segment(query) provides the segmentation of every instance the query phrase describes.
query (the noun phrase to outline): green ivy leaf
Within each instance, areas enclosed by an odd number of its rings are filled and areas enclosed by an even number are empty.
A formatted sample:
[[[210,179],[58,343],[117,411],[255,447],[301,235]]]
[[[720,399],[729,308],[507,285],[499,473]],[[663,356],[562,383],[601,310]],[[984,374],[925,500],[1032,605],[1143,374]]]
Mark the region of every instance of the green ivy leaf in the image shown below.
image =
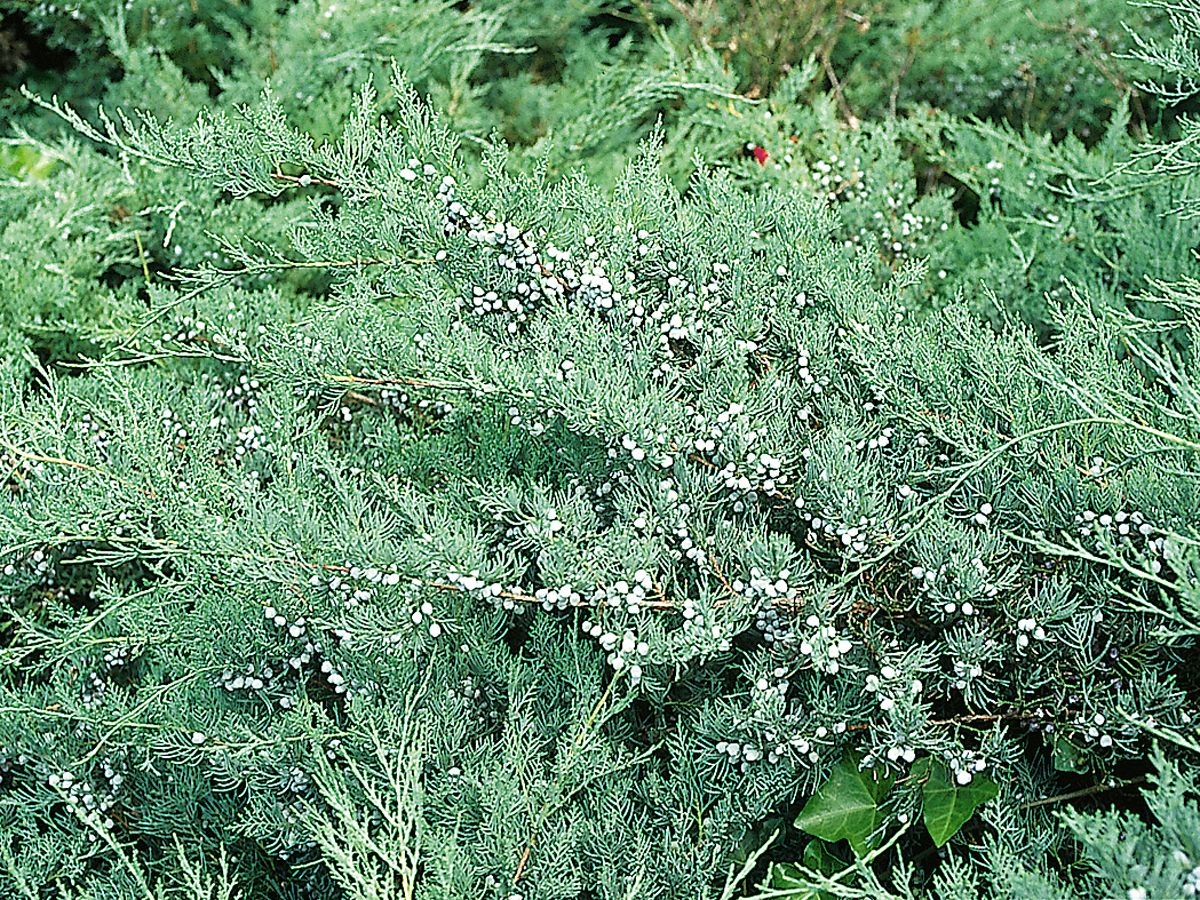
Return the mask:
[[[750,826],[731,854],[731,859],[739,865],[745,862],[751,854],[758,850],[772,833],[777,830],[782,831],[785,827],[785,819],[781,816],[769,818],[763,821]]]
[[[1056,734],[1051,738],[1052,761],[1056,771],[1075,773],[1086,773],[1089,768],[1085,754],[1079,747]]]
[[[965,785],[959,785],[951,776],[947,767],[942,762],[935,762],[928,766],[929,776],[925,782],[923,794],[924,820],[926,827],[936,846],[941,847],[969,820],[978,807],[998,795],[998,785],[988,777],[977,775]]]
[[[850,864],[833,853],[825,842],[819,839],[813,839],[806,844],[802,857],[802,864],[790,863],[777,863],[771,869],[770,887],[774,890],[789,892],[784,895],[789,900],[834,900],[833,894],[813,886],[807,873],[816,872],[829,878],[846,869]]]
[[[49,175],[59,161],[55,158],[44,154],[34,147],[27,145],[1,145],[0,150],[0,172],[20,178],[43,179]]]
[[[806,868],[794,863],[774,863],[771,868],[771,875],[769,887],[772,892],[782,892],[781,896],[787,900],[827,900],[826,893],[812,886],[806,875]]]
[[[859,770],[859,754],[849,754],[836,764],[827,780],[817,789],[796,818],[795,825],[803,831],[831,842],[846,838],[854,852],[861,856],[867,852],[870,838],[883,820],[879,802],[891,787],[894,779],[874,769]]]

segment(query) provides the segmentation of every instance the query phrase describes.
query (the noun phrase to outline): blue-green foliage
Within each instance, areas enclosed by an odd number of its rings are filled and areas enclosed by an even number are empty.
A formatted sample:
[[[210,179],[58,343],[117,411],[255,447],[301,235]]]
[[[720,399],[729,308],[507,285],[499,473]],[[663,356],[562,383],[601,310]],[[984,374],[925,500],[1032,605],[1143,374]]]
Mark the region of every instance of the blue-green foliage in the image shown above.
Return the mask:
[[[743,96],[747,58],[696,42],[707,26],[689,4],[613,9],[561,4],[206,3],[161,9],[132,3],[115,19],[100,4],[64,18],[39,5],[21,13],[88,64],[52,85],[81,106],[5,97],[20,112],[0,187],[0,379],[0,888],[21,897],[677,898],[764,896],[1092,896],[1143,889],[1153,898],[1190,878],[1197,698],[1192,659],[1200,632],[1200,400],[1191,377],[1195,315],[1192,125],[1173,143],[1146,141],[1119,112],[1100,138],[1058,140],[921,107],[906,117],[846,118],[845,98],[819,84],[842,50],[802,60],[764,96]],[[1191,20],[1157,11],[1147,21],[1172,19],[1183,43],[1139,52],[1186,79]],[[1136,802],[1152,758],[1160,787],[1146,795],[1152,818],[1093,809]],[[997,102],[968,110],[1037,125]]]

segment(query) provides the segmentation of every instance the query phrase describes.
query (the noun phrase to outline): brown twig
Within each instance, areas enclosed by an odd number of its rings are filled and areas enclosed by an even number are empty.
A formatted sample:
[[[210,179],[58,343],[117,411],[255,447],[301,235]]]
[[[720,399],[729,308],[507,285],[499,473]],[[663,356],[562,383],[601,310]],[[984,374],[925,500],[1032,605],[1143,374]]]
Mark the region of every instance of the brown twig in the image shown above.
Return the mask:
[[[568,753],[567,762],[569,763],[582,747],[583,742],[620,677],[619,671],[610,681],[589,714]],[[522,876],[536,842],[538,833],[549,813],[550,801],[545,800],[533,825],[530,836],[518,862],[513,878],[513,884],[516,885]]]
[[[357,402],[373,406],[378,406],[380,402],[375,399],[366,395],[356,391],[348,390],[345,395],[348,398]]]
[[[62,457],[47,456],[28,452],[6,441],[0,440],[0,446],[16,457],[38,463],[62,466],[105,476],[120,484],[135,489],[150,499],[158,499],[156,494],[129,481],[95,466]]]
[[[355,384],[378,386],[395,386],[400,385],[414,387],[434,388],[445,390],[467,390],[467,386],[448,383],[400,377],[392,378],[367,378],[350,375],[322,375],[324,379],[334,383]]]
[[[1065,801],[1077,799],[1127,787],[1146,782],[1146,776],[1138,776],[1133,778],[1111,784],[1101,783],[1083,789],[1026,802],[1019,805],[1017,809],[1028,809]]]
[[[342,186],[337,182],[320,177],[308,174],[301,176],[286,175],[278,171],[271,173],[271,177],[281,181],[292,183],[303,186],[311,184],[318,184],[338,189]]]

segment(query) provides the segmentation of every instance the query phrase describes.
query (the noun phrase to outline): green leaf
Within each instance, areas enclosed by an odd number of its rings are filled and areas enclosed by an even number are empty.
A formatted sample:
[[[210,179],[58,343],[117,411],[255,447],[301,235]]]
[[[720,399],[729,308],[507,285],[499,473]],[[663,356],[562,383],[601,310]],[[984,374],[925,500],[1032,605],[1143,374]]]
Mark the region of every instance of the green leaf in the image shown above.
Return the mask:
[[[36,148],[28,145],[0,145],[0,171],[19,178],[42,179],[48,176],[59,161],[55,157],[44,154]]]
[[[977,775],[965,785],[959,785],[951,776],[947,767],[942,762],[934,762],[928,766],[929,776],[924,785],[923,800],[925,825],[936,846],[941,847],[969,820],[979,806],[996,796],[998,792],[997,784],[986,776]]]
[[[1084,773],[1088,771],[1088,765],[1086,757],[1082,750],[1068,740],[1056,734],[1051,738],[1052,760],[1056,772]]]
[[[826,893],[812,886],[807,874],[807,867],[792,863],[776,863],[771,866],[769,888],[773,892],[786,892],[781,895],[788,900],[826,900]]]
[[[854,851],[861,856],[867,852],[871,836],[880,825],[882,818],[879,802],[892,786],[893,776],[882,776],[878,770],[859,770],[860,755],[850,753],[835,765],[828,778],[808,801],[795,820],[795,825],[803,831],[831,842],[846,838]]]
[[[776,831],[783,831],[785,827],[785,819],[781,816],[769,818],[750,826],[731,854],[731,860],[740,865],[761,848],[769,836]]]
[[[829,892],[813,886],[808,873],[815,872],[827,877],[831,877],[847,869],[850,864],[833,853],[826,842],[819,839],[813,839],[807,843],[804,850],[801,864],[791,863],[778,863],[771,867],[770,889],[789,892],[785,895],[788,900],[835,900]]]
[[[845,860],[833,853],[827,843],[819,839],[807,842],[802,857],[803,864],[809,869],[830,877],[845,869],[850,865],[850,861]]]

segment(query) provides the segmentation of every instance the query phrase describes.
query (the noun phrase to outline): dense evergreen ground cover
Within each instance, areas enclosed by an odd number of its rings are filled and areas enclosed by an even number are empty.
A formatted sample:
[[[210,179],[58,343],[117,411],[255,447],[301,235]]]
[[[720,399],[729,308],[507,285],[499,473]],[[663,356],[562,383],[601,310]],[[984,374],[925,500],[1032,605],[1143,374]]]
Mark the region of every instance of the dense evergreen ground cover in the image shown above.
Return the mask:
[[[0,0],[0,896],[30,899],[721,898],[1182,898],[1200,893],[1200,400],[1194,345],[1200,319],[1199,129],[1191,117],[1200,84],[1200,5],[1195,0],[998,2],[599,0],[195,0],[185,3]]]

